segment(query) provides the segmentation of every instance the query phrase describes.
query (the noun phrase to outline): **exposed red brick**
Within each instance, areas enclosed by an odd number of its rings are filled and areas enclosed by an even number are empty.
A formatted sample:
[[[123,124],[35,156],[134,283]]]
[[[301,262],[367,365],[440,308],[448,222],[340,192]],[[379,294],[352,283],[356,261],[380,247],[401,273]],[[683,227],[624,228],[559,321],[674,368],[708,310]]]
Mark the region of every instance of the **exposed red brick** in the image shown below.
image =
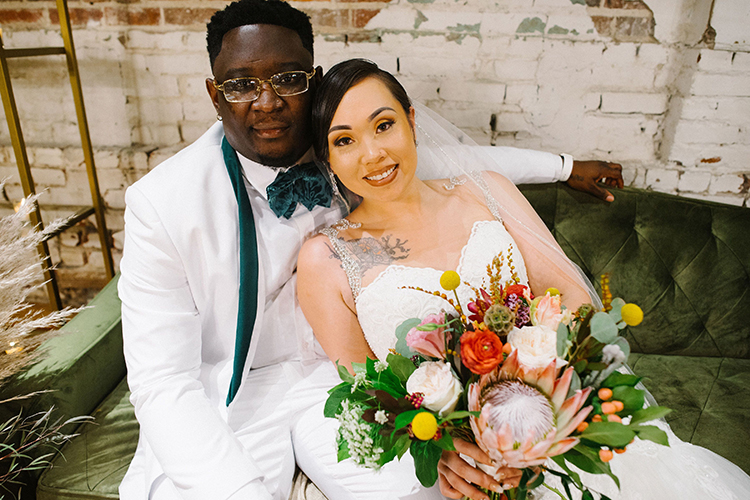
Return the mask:
[[[161,17],[160,9],[156,8],[144,8],[124,7],[122,8],[106,8],[105,13],[108,24],[119,25],[128,25],[132,26],[137,25],[141,26],[152,25],[158,25]]]
[[[598,33],[603,36],[612,36],[613,32],[613,18],[609,17],[599,16],[592,16],[591,18],[593,22]]]
[[[2,9],[0,12],[0,24],[14,24],[37,23],[43,20],[43,9]]]
[[[699,161],[702,163],[704,163],[711,164],[720,162],[723,159],[720,157],[712,157],[710,158],[704,158]]]
[[[380,12],[380,9],[358,9],[353,11],[353,26],[357,28],[361,28],[365,27],[368,22],[376,15]]]
[[[381,40],[377,30],[361,30],[356,32],[350,33],[345,36],[345,43],[373,43],[380,42]]]
[[[90,21],[98,22],[102,20],[103,16],[103,11],[97,8],[91,9],[69,8],[68,12],[71,24],[72,26],[85,26]],[[58,9],[49,9],[50,22],[55,25],[59,24],[59,20]]]
[[[376,3],[381,3],[386,2],[384,3],[388,3],[392,0],[337,0],[342,3],[346,2],[353,3],[351,2],[363,3],[361,2],[369,3],[373,3],[378,2]]]
[[[610,8],[618,9],[623,7],[624,0],[604,0],[604,3],[603,7]]]
[[[344,28],[349,27],[349,22],[348,11],[331,9],[314,9],[316,10],[307,9],[306,12],[310,17],[314,27],[331,27]]]
[[[643,1],[639,0],[629,0],[624,3],[624,8],[627,9],[650,10],[650,9]]]
[[[207,24],[210,19],[217,9],[207,8],[164,8],[165,23],[169,25],[190,25],[199,24],[203,25]]]
[[[615,26],[614,37],[622,39],[648,39],[654,35],[654,22],[653,18],[635,17],[617,17],[615,20]]]

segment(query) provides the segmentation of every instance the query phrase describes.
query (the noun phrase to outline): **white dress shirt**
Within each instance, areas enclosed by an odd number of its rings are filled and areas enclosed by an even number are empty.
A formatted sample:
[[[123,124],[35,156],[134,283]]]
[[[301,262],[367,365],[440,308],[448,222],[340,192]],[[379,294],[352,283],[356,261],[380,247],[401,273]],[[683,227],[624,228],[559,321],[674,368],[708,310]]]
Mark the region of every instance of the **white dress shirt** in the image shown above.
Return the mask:
[[[332,201],[335,211],[318,205],[311,211],[299,203],[290,219],[275,216],[268,203],[267,188],[275,179],[278,173],[286,169],[271,168],[249,160],[238,153],[255,222],[258,239],[258,252],[259,266],[263,266],[264,271],[266,295],[266,312],[260,334],[258,347],[251,366],[257,368],[285,361],[296,360],[305,357],[325,355],[314,346],[312,331],[298,306],[295,290],[297,257],[303,243],[319,229],[335,222],[346,215],[336,200]],[[313,157],[310,150],[298,163],[308,161]]]

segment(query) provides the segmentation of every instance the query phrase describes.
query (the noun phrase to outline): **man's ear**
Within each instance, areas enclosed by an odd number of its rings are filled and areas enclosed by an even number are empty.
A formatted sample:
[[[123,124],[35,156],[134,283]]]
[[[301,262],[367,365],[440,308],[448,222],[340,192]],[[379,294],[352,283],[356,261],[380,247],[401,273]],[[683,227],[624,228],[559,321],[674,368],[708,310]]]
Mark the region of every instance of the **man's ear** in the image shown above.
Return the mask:
[[[324,75],[323,67],[319,66],[318,65],[315,69],[315,74],[313,77],[314,83],[315,81],[316,86],[320,84]]]
[[[218,116],[220,114],[219,109],[219,95],[220,91],[216,89],[213,83],[213,79],[207,78],[205,81],[207,91],[212,101],[214,107]]]

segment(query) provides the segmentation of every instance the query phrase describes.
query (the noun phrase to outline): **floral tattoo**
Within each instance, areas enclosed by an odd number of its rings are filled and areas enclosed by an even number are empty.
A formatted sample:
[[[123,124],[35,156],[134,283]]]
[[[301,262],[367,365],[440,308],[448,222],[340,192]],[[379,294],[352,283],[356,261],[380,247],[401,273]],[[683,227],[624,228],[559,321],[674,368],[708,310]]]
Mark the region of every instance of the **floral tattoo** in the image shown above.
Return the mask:
[[[405,246],[409,241],[398,238],[393,238],[395,241],[392,242],[392,235],[385,235],[379,239],[367,237],[345,241],[343,242],[347,247],[352,257],[356,260],[360,267],[360,271],[364,273],[368,270],[380,265],[389,265],[397,261],[406,259],[409,255],[410,249]],[[341,259],[332,247],[328,245],[331,252],[331,258]]]

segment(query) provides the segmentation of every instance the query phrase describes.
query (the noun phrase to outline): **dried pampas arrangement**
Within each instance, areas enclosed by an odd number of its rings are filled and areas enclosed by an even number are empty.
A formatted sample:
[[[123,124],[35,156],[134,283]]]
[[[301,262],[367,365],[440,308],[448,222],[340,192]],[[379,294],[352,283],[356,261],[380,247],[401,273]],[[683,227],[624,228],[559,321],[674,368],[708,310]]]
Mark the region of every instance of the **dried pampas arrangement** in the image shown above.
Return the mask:
[[[36,206],[38,195],[33,195],[21,204],[16,213],[0,218],[0,381],[19,371],[38,355],[36,348],[45,340],[56,333],[57,329],[78,312],[82,308],[68,308],[47,314],[34,310],[27,300],[30,293],[45,285],[40,279],[41,275],[40,258],[36,248],[42,241],[65,221],[61,220],[54,221],[41,231],[29,226],[28,219]],[[0,182],[0,193],[3,189],[5,183]]]

